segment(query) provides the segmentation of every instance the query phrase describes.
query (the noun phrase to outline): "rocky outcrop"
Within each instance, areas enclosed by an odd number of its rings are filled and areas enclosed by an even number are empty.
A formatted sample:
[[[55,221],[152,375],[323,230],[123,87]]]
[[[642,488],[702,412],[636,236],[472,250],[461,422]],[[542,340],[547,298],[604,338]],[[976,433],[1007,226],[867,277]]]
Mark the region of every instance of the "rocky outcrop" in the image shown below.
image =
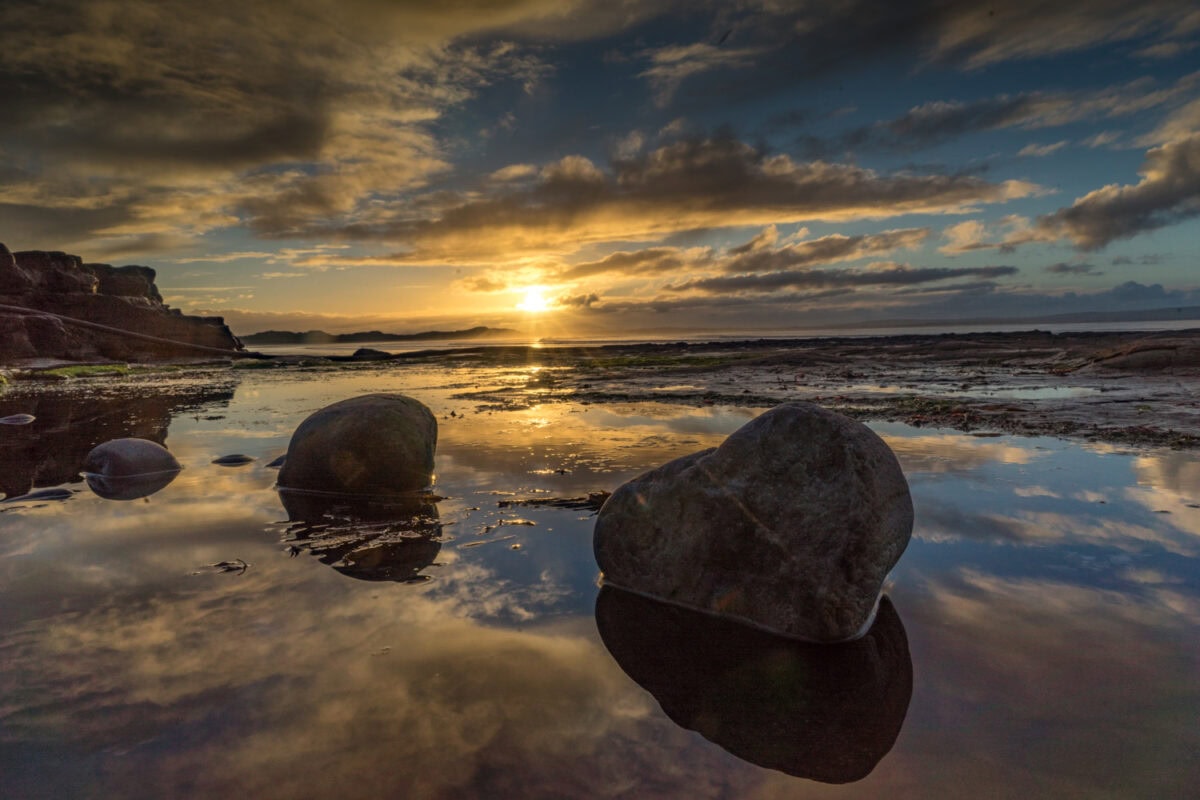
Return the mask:
[[[29,359],[47,358],[76,361],[118,360],[143,361],[164,358],[204,356],[207,348],[226,351],[241,350],[241,344],[220,317],[190,317],[166,306],[155,284],[156,271],[146,266],[117,266],[85,263],[77,256],[59,252],[28,251],[13,253],[0,243],[0,306],[20,307],[26,312],[0,308],[0,364],[16,364]]]
[[[674,460],[619,487],[601,509],[594,531],[594,551],[606,583],[808,641],[837,642],[860,636],[871,621],[885,577],[907,547],[913,523],[913,508],[907,483],[896,458],[886,443],[862,423],[809,403],[787,403],[770,410],[740,428],[719,447]]]

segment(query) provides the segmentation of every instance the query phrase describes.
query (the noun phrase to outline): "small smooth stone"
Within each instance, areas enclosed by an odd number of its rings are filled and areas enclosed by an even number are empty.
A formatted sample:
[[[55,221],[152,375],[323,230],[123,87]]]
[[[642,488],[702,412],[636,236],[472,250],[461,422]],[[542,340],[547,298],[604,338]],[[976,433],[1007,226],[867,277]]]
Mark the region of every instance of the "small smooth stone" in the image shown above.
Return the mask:
[[[23,413],[0,417],[0,424],[11,425],[26,425],[35,421],[36,417],[29,414]]]
[[[172,454],[163,446],[151,441],[137,438],[123,438],[109,441],[95,447],[86,457],[83,468],[83,472],[109,477],[124,477],[180,470],[181,466]]]
[[[10,503],[8,502],[50,500],[59,501],[68,499],[75,494],[70,489],[55,488],[47,489],[39,490],[26,494],[10,498],[6,498],[1,502]]]
[[[257,460],[253,457],[242,454],[231,454],[214,459],[211,463],[224,466],[238,466],[247,464]]]
[[[913,509],[907,483],[893,451],[866,425],[810,403],[787,403],[768,411],[733,433],[720,447],[676,459],[619,487],[602,507],[594,529],[593,550],[606,582],[652,597],[739,620],[770,631],[814,642],[839,642],[862,636],[872,620],[884,579],[904,551],[912,533]]]
[[[286,454],[279,456],[267,464],[266,465],[267,468],[281,468],[286,461]]]

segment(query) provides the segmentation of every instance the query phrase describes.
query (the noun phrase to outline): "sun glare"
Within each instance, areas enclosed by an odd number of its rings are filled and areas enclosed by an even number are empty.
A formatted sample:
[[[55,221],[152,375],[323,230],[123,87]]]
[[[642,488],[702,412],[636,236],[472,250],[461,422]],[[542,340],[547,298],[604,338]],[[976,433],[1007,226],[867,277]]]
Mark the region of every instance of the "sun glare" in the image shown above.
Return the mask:
[[[545,288],[540,286],[527,287],[523,299],[515,306],[518,310],[530,313],[538,313],[545,312],[553,308],[553,302],[545,296]]]

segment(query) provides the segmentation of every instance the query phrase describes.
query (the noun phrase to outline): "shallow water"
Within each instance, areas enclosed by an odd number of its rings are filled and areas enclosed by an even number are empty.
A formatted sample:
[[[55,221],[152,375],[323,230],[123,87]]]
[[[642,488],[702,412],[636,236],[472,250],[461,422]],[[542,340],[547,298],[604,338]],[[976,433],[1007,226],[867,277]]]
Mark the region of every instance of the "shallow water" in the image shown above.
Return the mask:
[[[524,499],[573,498],[608,489],[663,461],[713,445],[763,408],[544,404],[520,410],[480,410],[457,391],[529,381],[527,368],[213,372],[211,380],[128,385],[82,382],[33,396],[20,386],[0,398],[0,414],[34,413],[34,424],[0,431],[4,492],[59,486],[79,490],[67,499],[0,504],[0,796],[9,797],[990,797],[1188,797],[1200,780],[1200,455],[1012,437],[985,438],[895,424],[874,425],[900,456],[918,509],[914,539],[887,584],[893,613],[867,653],[794,651],[750,640],[727,627],[600,598],[590,541],[593,520],[588,509],[499,504]],[[440,421],[435,506],[407,527],[368,523],[319,529],[290,520],[268,466],[306,414],[330,402],[374,391],[403,391],[429,404]],[[185,469],[153,496],[131,501],[104,500],[72,476],[91,445],[123,434],[162,439]],[[235,452],[257,460],[234,468],[210,463]],[[642,638],[674,637],[660,659]]]

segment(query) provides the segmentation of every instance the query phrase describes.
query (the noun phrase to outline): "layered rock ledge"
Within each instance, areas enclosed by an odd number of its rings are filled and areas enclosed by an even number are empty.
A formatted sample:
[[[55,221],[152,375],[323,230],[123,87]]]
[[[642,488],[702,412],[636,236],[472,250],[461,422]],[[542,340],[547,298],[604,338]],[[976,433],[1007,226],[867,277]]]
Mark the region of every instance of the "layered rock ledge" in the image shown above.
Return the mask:
[[[84,263],[80,257],[61,252],[27,251],[13,253],[0,243],[0,365],[14,365],[37,359],[76,361],[147,361],[166,358],[203,357],[217,351],[240,351],[243,346],[220,317],[187,316],[165,304],[155,284],[156,273],[151,267]]]

